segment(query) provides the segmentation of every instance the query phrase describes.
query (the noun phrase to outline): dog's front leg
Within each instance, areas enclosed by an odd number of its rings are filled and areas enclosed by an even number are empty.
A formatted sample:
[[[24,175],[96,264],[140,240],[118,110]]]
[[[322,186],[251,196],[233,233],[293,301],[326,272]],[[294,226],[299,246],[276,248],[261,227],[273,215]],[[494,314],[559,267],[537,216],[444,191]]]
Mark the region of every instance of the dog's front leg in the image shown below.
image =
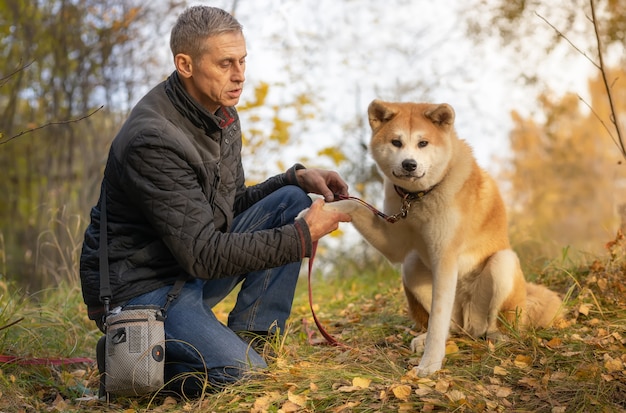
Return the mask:
[[[423,356],[419,364],[415,369],[417,375],[424,377],[433,373],[441,368],[445,352],[446,342],[450,327],[452,312],[454,304],[458,274],[457,262],[445,262],[440,264],[433,270],[433,280],[432,305],[428,324],[428,328]]]

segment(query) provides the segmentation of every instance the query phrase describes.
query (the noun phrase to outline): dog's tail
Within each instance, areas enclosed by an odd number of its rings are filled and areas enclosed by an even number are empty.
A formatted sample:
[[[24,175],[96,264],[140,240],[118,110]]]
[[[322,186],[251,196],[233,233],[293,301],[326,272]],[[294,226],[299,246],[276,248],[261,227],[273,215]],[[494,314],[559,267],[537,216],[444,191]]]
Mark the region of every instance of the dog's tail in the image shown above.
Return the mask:
[[[563,304],[561,298],[553,291],[544,286],[528,282],[526,284],[526,318],[529,324],[534,327],[544,328],[552,325],[563,316]]]

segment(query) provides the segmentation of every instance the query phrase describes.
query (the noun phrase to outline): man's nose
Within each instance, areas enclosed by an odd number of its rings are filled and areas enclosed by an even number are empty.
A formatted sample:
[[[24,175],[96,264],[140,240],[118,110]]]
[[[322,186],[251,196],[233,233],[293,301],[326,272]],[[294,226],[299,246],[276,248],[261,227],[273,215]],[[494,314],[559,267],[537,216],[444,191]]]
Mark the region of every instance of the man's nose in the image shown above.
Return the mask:
[[[236,62],[233,66],[232,75],[231,77],[233,81],[238,82],[244,82],[245,80],[245,64],[237,63]]]

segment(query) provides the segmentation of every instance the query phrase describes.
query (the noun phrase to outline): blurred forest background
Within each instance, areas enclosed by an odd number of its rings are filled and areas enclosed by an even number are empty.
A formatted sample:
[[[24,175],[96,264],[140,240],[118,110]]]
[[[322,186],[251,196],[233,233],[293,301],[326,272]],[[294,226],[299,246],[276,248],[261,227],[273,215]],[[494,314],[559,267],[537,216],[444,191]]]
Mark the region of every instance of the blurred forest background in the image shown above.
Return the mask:
[[[580,261],[600,253],[626,219],[626,160],[612,121],[603,79],[598,68],[598,50],[589,1],[472,0],[456,6],[449,2],[407,1],[281,1],[223,0],[209,3],[232,11],[244,25],[249,51],[246,91],[239,106],[245,138],[245,160],[250,184],[285,169],[294,162],[339,169],[351,186],[353,194],[379,206],[380,179],[365,149],[369,136],[364,110],[371,99],[435,101],[447,100],[457,110],[459,135],[472,145],[482,165],[497,177],[509,208],[512,242],[525,264],[538,266],[565,253]],[[183,1],[99,0],[0,0],[0,200],[0,280],[16,281],[30,292],[67,280],[77,282],[77,258],[91,207],[95,204],[108,147],[135,101],[173,70],[168,48],[169,30],[177,14],[189,3]],[[618,125],[626,120],[626,0],[596,0],[596,19],[602,53],[606,56],[608,82],[614,96]],[[380,258],[344,227],[344,239],[328,239],[338,247],[326,248],[324,261],[332,263],[346,256],[362,267]],[[579,78],[578,88],[551,88],[562,78]]]

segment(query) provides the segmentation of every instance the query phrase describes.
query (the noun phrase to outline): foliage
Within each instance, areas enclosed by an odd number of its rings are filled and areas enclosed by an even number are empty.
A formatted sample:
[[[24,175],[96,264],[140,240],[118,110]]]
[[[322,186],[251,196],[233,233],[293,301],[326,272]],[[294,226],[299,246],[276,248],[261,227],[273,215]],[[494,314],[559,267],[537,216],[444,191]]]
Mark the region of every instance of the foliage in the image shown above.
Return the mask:
[[[561,34],[569,36],[576,36],[575,40],[586,39],[586,43],[579,46],[584,50],[595,47],[594,37],[592,33],[592,28],[589,24],[590,12],[589,0],[576,0],[567,2],[567,7],[547,7],[550,5],[540,0],[480,0],[477,4],[473,4],[473,10],[468,10],[469,21],[468,31],[471,36],[482,38],[486,36],[497,34],[500,38],[503,45],[513,46],[521,51],[525,51],[526,46],[535,48],[538,44],[524,45],[526,39],[533,37],[540,22],[539,15],[559,29],[562,33],[552,32],[552,37],[544,38],[541,46],[547,51],[552,50],[557,43],[564,40]],[[626,0],[595,0],[598,16],[601,21],[602,31],[602,43],[609,47],[613,45],[622,47],[626,42]],[[590,54],[595,57],[596,53]]]
[[[510,136],[512,153],[502,178],[509,183],[506,199],[510,200],[511,236],[524,261],[535,259],[539,262],[547,257],[555,256],[562,245],[571,245],[573,251],[599,252],[597,247],[612,229],[620,226],[616,207],[626,202],[626,183],[622,164],[613,145],[597,118],[608,118],[610,113],[604,95],[601,77],[589,81],[590,105],[596,109],[592,113],[581,105],[578,97],[571,93],[559,98],[546,93],[539,98],[540,106],[537,111],[545,116],[541,122],[513,113],[514,127]],[[620,80],[612,86],[619,96],[626,94],[626,84]],[[616,68],[610,75],[617,79],[623,79],[626,72]],[[618,109],[625,112],[626,105]]]
[[[457,411],[461,412],[490,411],[608,412],[626,410],[626,292],[623,281],[626,274],[626,241],[620,233],[607,246],[608,255],[585,267],[564,267],[558,259],[534,277],[566,295],[566,321],[551,329],[523,332],[509,331],[503,341],[491,342],[464,336],[452,336],[447,342],[445,368],[428,379],[413,376],[411,368],[419,362],[419,356],[409,352],[408,345],[415,333],[406,314],[404,297],[397,272],[388,268],[384,271],[359,271],[323,281],[314,276],[313,288],[316,312],[331,333],[348,348],[323,346],[308,309],[306,283],[299,283],[291,318],[284,338],[268,342],[275,355],[269,356],[270,366],[264,379],[243,382],[218,393],[191,400],[173,398],[164,394],[146,398],[119,398],[109,405],[96,400],[97,378],[94,364],[60,367],[0,366],[0,410],[8,412],[55,411],[75,412],[100,411],[119,411],[278,412]],[[96,338],[74,287],[60,286],[35,303],[25,296],[16,312],[26,316],[29,325],[15,331],[16,326],[0,330],[0,334],[11,335],[0,348],[0,352],[26,356],[38,353],[48,355],[93,355]],[[224,319],[232,304],[232,300],[217,307],[217,316]],[[2,295],[0,302],[5,309],[10,296]],[[48,346],[37,345],[45,340]]]
[[[3,166],[3,178],[0,182],[0,191],[4,196],[0,209],[0,227],[6,240],[6,265],[12,275],[35,291],[51,281],[36,263],[38,238],[50,221],[48,211],[67,210],[66,217],[89,210],[99,193],[99,180],[109,144],[135,94],[145,87],[145,82],[159,75],[150,69],[156,56],[144,53],[150,46],[146,39],[157,41],[159,30],[156,26],[148,38],[152,9],[138,1],[105,0],[53,1],[31,1],[5,0],[0,3],[0,78],[0,132],[0,162]],[[63,261],[50,264],[64,266]]]

